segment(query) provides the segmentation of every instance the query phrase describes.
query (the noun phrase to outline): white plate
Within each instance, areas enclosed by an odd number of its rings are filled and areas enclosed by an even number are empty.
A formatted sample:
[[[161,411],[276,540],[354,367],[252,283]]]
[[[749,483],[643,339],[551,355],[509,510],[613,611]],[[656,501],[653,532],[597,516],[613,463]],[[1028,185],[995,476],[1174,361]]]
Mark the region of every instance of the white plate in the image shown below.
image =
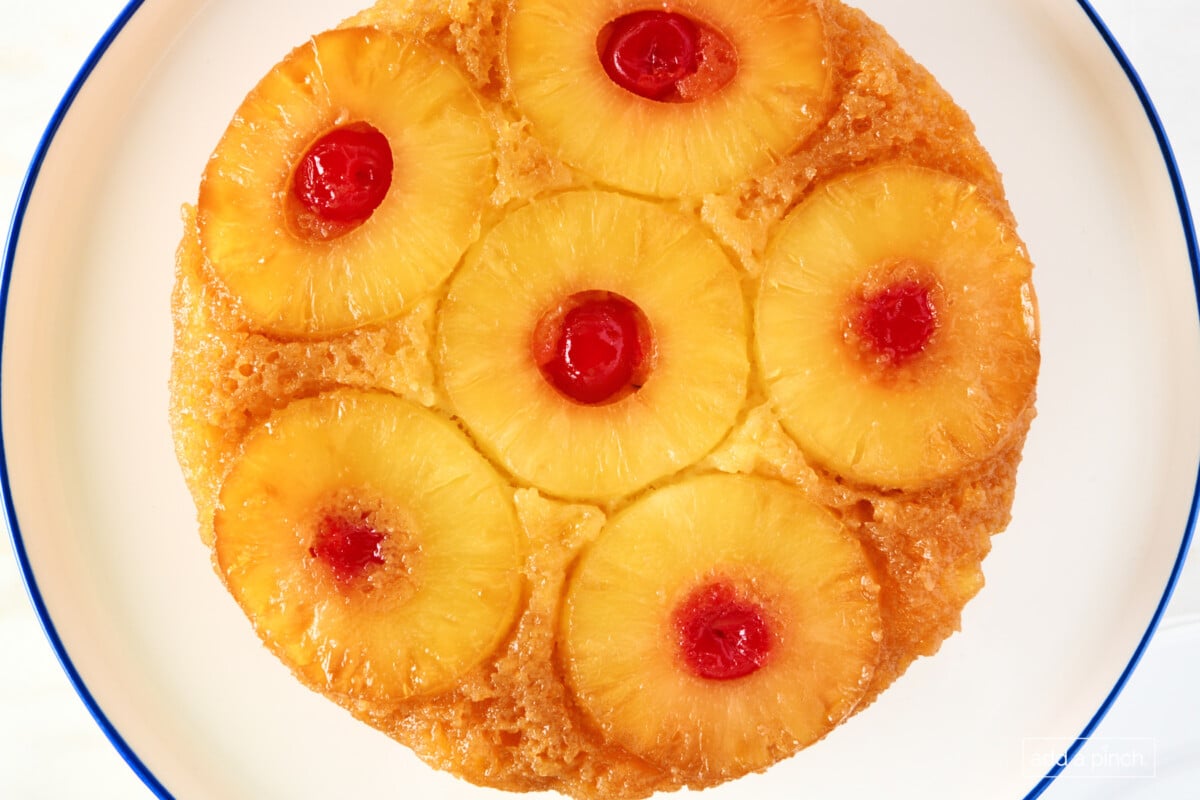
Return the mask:
[[[38,155],[5,261],[2,408],[7,508],[20,561],[52,639],[81,693],[117,746],[157,794],[182,798],[309,798],[371,794],[456,798],[497,797],[426,768],[405,750],[304,689],[262,647],[211,571],[174,458],[166,418],[173,252],[181,230],[177,208],[193,198],[204,161],[243,95],[291,46],[352,12],[366,0],[160,0],[131,6],[90,62]],[[882,699],[819,745],[770,771],[706,793],[705,797],[853,796],[1011,798],[1036,795],[1045,787],[1044,770],[1024,757],[1029,739],[1074,738],[1091,729],[1136,660],[1174,579],[1193,523],[1200,435],[1200,347],[1194,245],[1174,167],[1136,81],[1085,7],[1069,0],[864,0],[859,4],[884,24],[966,106],[1005,177],[1010,199],[1036,262],[1044,335],[1038,419],[1028,442],[1012,523],[985,564],[989,585],[966,611],[963,630],[935,658],[919,661]]]

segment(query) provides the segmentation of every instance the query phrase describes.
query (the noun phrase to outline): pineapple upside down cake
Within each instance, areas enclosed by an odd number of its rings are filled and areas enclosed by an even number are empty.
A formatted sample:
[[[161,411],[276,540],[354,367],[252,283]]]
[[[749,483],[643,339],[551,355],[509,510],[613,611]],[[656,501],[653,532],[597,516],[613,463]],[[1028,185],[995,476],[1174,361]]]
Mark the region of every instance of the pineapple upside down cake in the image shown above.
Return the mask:
[[[1007,525],[1039,367],[1038,322],[1029,262],[996,170],[963,110],[877,24],[835,0],[385,0],[290,52],[246,97],[208,163],[178,254],[171,417],[178,453],[217,572],[263,641],[302,682],[411,748],[425,761],[479,784],[515,791],[552,789],[581,798],[631,798],[683,787],[704,788],[765,768],[822,739],[957,629],[963,605],[980,590],[989,538]]]

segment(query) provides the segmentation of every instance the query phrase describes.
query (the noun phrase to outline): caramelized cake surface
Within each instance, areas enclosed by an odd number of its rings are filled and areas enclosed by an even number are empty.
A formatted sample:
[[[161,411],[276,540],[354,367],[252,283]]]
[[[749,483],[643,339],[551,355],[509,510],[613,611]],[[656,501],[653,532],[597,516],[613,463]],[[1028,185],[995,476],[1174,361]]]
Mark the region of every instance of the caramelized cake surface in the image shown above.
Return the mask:
[[[679,0],[664,11],[626,0],[384,0],[290,53],[247,97],[207,167],[178,252],[170,415],[178,454],[215,567],[267,646],[305,683],[438,766],[478,784],[516,791],[553,789],[580,798],[629,798],[682,787],[703,788],[767,767],[822,738],[957,630],[963,605],[980,590],[990,537],[1007,526],[1022,446],[1033,415],[1039,340],[1030,266],[997,171],[964,112],[876,23],[836,0]]]

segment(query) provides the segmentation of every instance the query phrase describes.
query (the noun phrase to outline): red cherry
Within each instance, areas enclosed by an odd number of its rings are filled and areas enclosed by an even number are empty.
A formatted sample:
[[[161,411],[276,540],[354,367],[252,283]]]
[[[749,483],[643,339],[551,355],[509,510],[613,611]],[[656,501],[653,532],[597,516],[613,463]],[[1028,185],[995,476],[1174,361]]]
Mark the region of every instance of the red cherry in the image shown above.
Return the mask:
[[[320,521],[314,543],[309,550],[311,556],[320,560],[328,566],[339,583],[348,584],[365,574],[372,565],[383,564],[382,547],[385,536],[370,526],[365,518],[355,519],[339,515],[328,515]]]
[[[293,194],[303,208],[324,222],[345,225],[357,225],[367,220],[387,195],[393,176],[393,159],[390,144],[382,133],[370,125],[360,123],[338,128],[318,138],[305,154],[296,169],[292,188]]]
[[[661,101],[674,93],[678,82],[696,73],[699,67],[700,35],[698,26],[690,19],[680,14],[661,11],[643,11],[624,15],[610,23],[608,40],[601,53],[601,62],[609,77],[621,87],[644,98]]]
[[[541,333],[549,339],[539,349],[547,356],[538,362],[543,375],[563,396],[582,404],[597,405],[612,400],[630,387],[635,389],[646,364],[647,353],[644,339],[648,326],[639,308],[630,301],[618,295],[602,292],[586,292],[569,298],[566,313],[549,323],[549,330]],[[539,328],[547,327],[544,319]]]
[[[676,612],[675,620],[681,654],[688,669],[697,677],[721,681],[737,679],[752,674],[762,667],[768,658],[773,643],[770,630],[761,608],[754,603],[739,597],[732,587],[720,582],[700,587]]]
[[[894,364],[903,364],[924,351],[937,328],[937,315],[927,287],[914,280],[905,280],[889,286],[877,293],[866,298],[858,319],[858,330],[868,350]]]

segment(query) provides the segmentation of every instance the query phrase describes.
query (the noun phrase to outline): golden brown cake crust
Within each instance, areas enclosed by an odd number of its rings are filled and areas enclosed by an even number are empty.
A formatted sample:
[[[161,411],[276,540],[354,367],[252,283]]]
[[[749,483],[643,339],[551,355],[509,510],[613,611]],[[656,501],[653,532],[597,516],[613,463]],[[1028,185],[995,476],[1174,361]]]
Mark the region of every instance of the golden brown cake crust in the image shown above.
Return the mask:
[[[638,797],[687,785],[698,787],[715,781],[658,767],[607,741],[575,703],[558,664],[556,635],[562,591],[577,553],[629,498],[603,506],[564,502],[527,487],[514,489],[515,504],[529,547],[524,569],[528,587],[523,610],[508,641],[449,692],[384,707],[335,697],[350,712],[405,743],[431,764],[481,784],[512,790],[555,790],[585,798]],[[200,245],[194,208],[185,209],[174,296],[175,335],[170,414],[180,463],[197,506],[201,538],[210,545],[221,483],[248,432],[291,401],[343,386],[385,390],[451,416],[453,411],[439,381],[436,347],[437,293],[391,322],[324,339],[285,340],[251,330],[211,272]],[[782,427],[757,373],[735,430],[704,460],[655,486],[711,471],[754,474],[788,482],[836,513],[864,544],[879,574],[884,628],[881,660],[862,706],[868,704],[918,656],[932,654],[958,626],[962,607],[984,584],[980,565],[993,535],[1007,525],[1020,453],[1033,412],[1032,403],[997,456],[931,488],[907,493],[854,486],[809,463]],[[774,225],[818,185],[848,170],[897,161],[938,169],[975,184],[1003,218],[1014,225],[996,167],[977,140],[969,120],[923,68],[913,62],[879,26],[836,0],[817,2],[827,34],[833,81],[822,124],[783,161],[723,194],[660,202],[698,218],[734,258],[752,286]],[[563,189],[589,186],[592,181],[556,159],[513,111],[503,48],[510,4],[496,0],[385,0],[344,23],[375,26],[422,38],[460,66],[480,95],[498,141],[497,183],[481,223],[485,232],[510,209]]]

